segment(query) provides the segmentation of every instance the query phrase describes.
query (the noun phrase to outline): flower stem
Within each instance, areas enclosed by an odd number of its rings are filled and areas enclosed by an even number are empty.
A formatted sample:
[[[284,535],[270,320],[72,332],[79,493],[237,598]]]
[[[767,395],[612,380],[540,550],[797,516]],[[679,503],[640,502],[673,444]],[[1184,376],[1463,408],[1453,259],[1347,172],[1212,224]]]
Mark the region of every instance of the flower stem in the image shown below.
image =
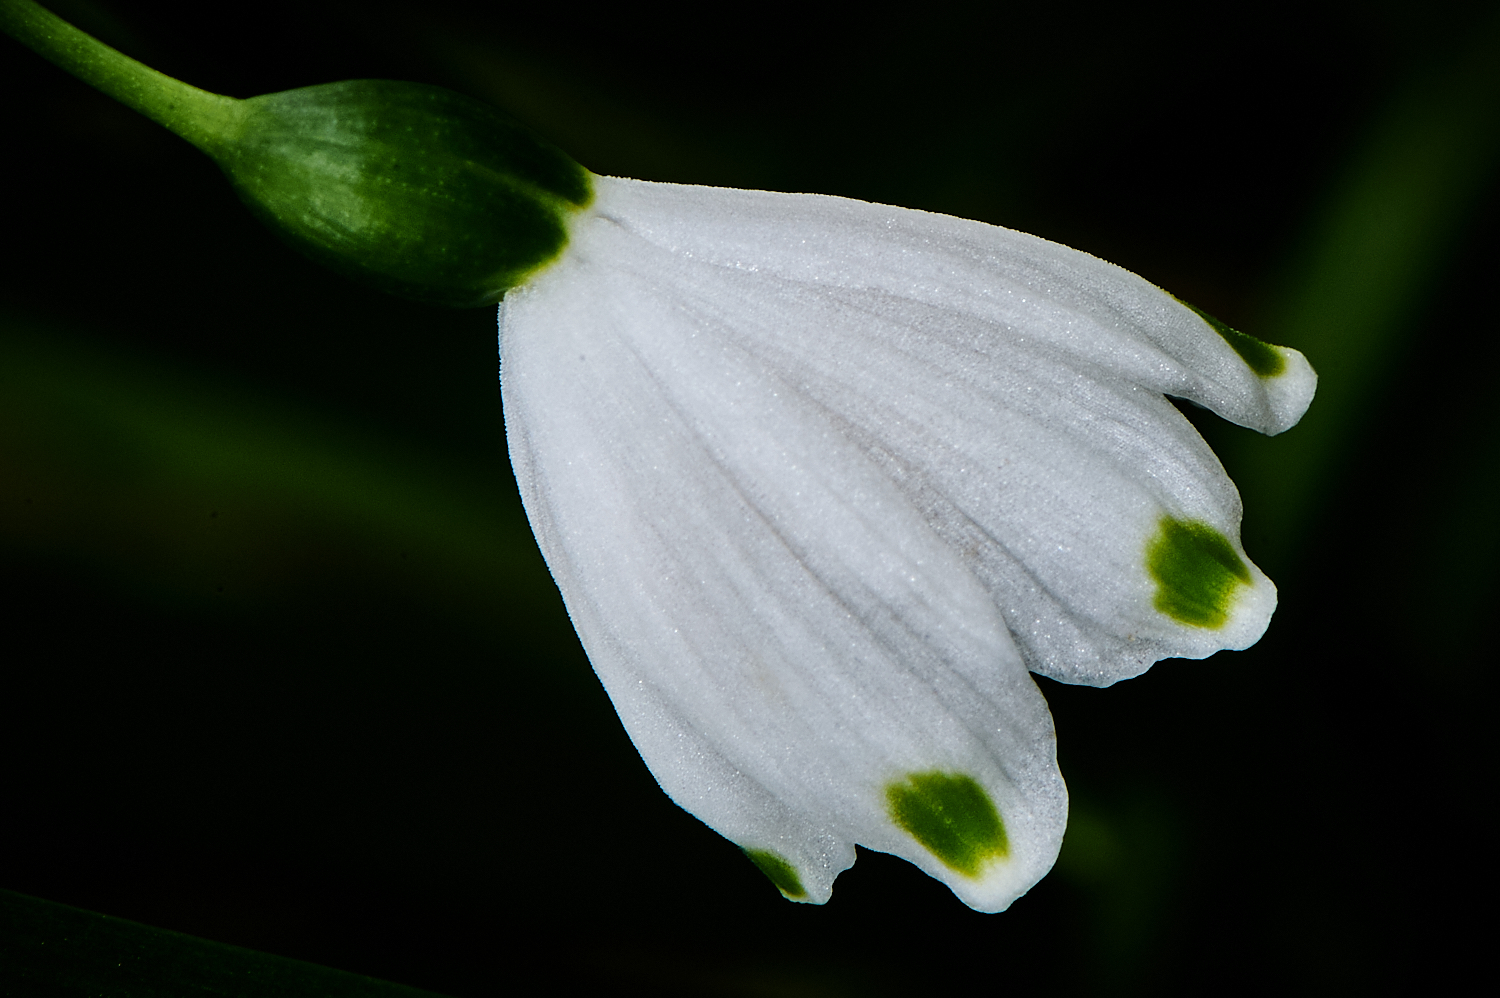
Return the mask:
[[[202,91],[157,72],[88,36],[29,0],[0,0],[0,28],[64,69],[171,130],[213,158],[246,204],[293,246],[339,272],[389,292],[437,304],[464,307],[496,304],[505,292],[557,258],[567,243],[570,220],[593,200],[591,174],[567,156],[491,107],[452,91],[420,84],[370,80],[325,84],[239,100]]]
[[[107,46],[57,17],[31,0],[0,0],[0,28],[61,68],[162,125],[212,156],[236,138],[246,116],[242,101],[198,89],[160,73]]]

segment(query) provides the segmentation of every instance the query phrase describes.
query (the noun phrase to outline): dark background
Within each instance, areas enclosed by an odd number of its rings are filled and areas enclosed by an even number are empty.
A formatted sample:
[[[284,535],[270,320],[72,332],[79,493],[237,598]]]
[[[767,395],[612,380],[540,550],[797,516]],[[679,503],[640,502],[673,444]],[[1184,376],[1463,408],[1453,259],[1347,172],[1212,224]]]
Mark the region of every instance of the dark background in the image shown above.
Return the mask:
[[[1059,867],[1005,914],[978,915],[907,863],[865,851],[824,908],[787,904],[738,851],[662,796],[612,716],[529,537],[505,457],[491,310],[448,312],[372,295],[306,263],[257,226],[206,157],[2,38],[0,84],[7,96],[0,177],[0,888],[465,997],[584,984],[628,995],[892,995],[968,986],[1066,993],[1193,992],[1230,987],[1359,994],[1439,981],[1480,949],[1481,925],[1459,911],[1488,890],[1493,777],[1487,766],[1497,552],[1494,281],[1500,225],[1494,187],[1500,27],[1491,4],[922,5],[884,15],[778,5],[649,7],[270,0],[257,5],[59,0],[53,9],[155,68],[209,90],[241,97],[346,78],[405,78],[457,88],[506,108],[597,172],[680,182],[828,193],[940,211],[1024,229],[1116,261],[1256,336],[1304,349],[1324,380],[1305,424],[1271,442],[1194,414],[1246,495],[1245,547],[1280,586],[1281,609],[1258,647],[1197,662],[1170,661],[1108,691],[1041,683],[1054,712],[1074,812]]]

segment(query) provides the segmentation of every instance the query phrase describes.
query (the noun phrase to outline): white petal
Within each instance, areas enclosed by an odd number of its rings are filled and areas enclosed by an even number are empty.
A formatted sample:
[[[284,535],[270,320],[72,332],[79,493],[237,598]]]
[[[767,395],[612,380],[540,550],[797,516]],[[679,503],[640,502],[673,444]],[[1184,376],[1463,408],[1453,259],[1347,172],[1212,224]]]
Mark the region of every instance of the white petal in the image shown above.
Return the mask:
[[[593,664],[646,763],[672,798],[745,849],[773,853],[795,870],[809,900],[823,901],[858,843],[912,859],[980,910],[1001,910],[1049,869],[1059,845],[1067,807],[1046,706],[1024,669],[1101,685],[1139,672],[1165,655],[1201,656],[1256,640],[1274,608],[1274,588],[1253,566],[1210,593],[1224,611],[1181,610],[1150,570],[1152,552],[1179,576],[1243,556],[1238,546],[1239,497],[1209,450],[1161,392],[1189,397],[1247,425],[1278,431],[1296,419],[1296,391],[1266,389],[1267,380],[1311,386],[1305,363],[1277,379],[1259,378],[1196,314],[1137,277],[1073,250],[980,223],[832,198],[669,186],[598,178],[596,207],[577,225],[565,256],[502,304],[503,391],[512,458],[531,522]],[[902,803],[977,788],[998,808],[1006,845],[964,854],[923,833]]]

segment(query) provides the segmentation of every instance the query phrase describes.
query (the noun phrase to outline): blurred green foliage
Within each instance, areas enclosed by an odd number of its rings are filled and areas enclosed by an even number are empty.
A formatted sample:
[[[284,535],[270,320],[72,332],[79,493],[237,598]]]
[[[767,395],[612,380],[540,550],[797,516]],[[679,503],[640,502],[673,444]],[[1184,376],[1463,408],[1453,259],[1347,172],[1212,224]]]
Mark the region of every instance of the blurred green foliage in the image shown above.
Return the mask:
[[[508,472],[495,374],[493,312],[444,312],[371,296],[307,264],[258,227],[199,153],[13,47],[0,60],[0,83],[26,96],[8,126],[6,267],[0,268],[0,539],[7,635],[0,718],[6,756],[0,886],[213,939],[463,996],[570,986],[655,995],[883,995],[966,985],[976,964],[1005,986],[1069,993],[1195,992],[1224,986],[1361,994],[1458,969],[1478,929],[1451,916],[1480,865],[1489,660],[1479,636],[1497,593],[1495,338],[1486,298],[1496,265],[1497,24],[1489,5],[1152,8],[959,6],[887,18],[802,7],[745,9],[729,31],[694,8],[576,12],[327,0],[212,9],[173,0],[73,3],[54,9],[168,74],[238,97],[347,78],[412,78],[494,101],[597,171],[652,179],[832,193],[965,215],[1036,232],[1121,263],[1251,334],[1306,351],[1323,380],[1305,424],[1271,441],[1190,412],[1244,492],[1246,549],[1281,585],[1282,607],[1260,646],[1200,663],[1171,662],[1105,692],[1044,682],[1074,810],[1058,870],[1002,916],[978,916],[907,864],[866,851],[824,909],[787,904],[742,855],[664,799],[639,761],[592,676],[529,536]]]
[[[6,484],[0,534],[15,548],[81,563],[133,587],[153,587],[160,600],[208,606],[229,601],[245,612],[275,611],[263,605],[306,598],[308,589],[354,571],[467,619],[491,620],[500,606],[515,610],[556,598],[500,460],[438,460],[303,406],[259,396],[246,385],[176,370],[39,321],[5,316],[0,330],[0,454],[5,454]]]
[[[1315,360],[1320,377],[1317,403],[1291,438],[1264,442],[1243,435],[1226,458],[1254,515],[1269,523],[1261,557],[1275,565],[1290,563],[1333,478],[1343,470],[1345,452],[1394,376],[1395,369],[1416,348],[1412,328],[1474,230],[1476,209],[1491,196],[1500,159],[1500,13],[1477,19],[1472,31],[1454,37],[1451,49],[1413,73],[1358,132],[1348,163],[1332,179],[1326,200],[1316,208],[1305,234],[1282,265],[1280,287],[1268,294],[1260,316],[1266,338],[1296,344]],[[1431,344],[1461,353],[1462,334]]]
[[[36,998],[59,995],[128,995],[132,998],[183,998],[231,994],[239,998],[284,998],[289,995],[318,995],[327,998],[422,998],[432,993],[293,960],[198,939],[0,890],[0,965],[8,993],[23,993]]]

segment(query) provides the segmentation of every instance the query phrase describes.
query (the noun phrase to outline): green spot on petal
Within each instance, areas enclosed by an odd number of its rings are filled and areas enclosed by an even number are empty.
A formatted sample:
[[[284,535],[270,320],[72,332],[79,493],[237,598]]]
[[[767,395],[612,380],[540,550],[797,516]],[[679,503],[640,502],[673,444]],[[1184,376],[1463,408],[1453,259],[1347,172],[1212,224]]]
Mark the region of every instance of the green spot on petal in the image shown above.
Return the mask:
[[[779,855],[773,852],[764,850],[742,849],[744,853],[757,868],[770,879],[785,898],[792,899],[801,899],[807,895],[794,867]]]
[[[1252,581],[1249,569],[1222,533],[1205,523],[1163,517],[1157,534],[1148,542],[1146,556],[1148,569],[1158,588],[1153,602],[1156,609],[1182,623],[1201,628],[1220,628],[1227,621],[1229,608],[1238,586]]]
[[[890,817],[948,867],[968,877],[977,877],[986,861],[1008,856],[1008,842],[1004,825],[991,799],[979,783],[967,775],[933,771],[909,774],[904,781],[892,782],[885,787]]]
[[[1285,370],[1285,359],[1276,347],[1232,328],[1226,324],[1187,302],[1182,302],[1211,326],[1241,357],[1257,376],[1268,378],[1280,375]]]

